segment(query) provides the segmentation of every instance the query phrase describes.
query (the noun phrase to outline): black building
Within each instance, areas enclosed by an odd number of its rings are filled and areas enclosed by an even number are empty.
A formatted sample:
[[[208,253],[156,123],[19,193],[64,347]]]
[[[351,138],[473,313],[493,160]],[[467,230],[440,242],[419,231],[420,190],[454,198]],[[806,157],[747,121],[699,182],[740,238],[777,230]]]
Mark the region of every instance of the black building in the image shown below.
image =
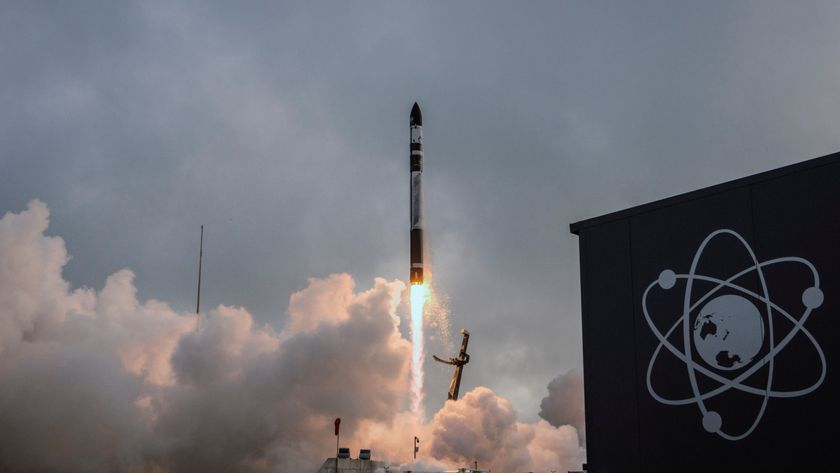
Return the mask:
[[[579,236],[580,254],[588,467],[591,473],[656,472],[744,472],[840,471],[837,460],[840,390],[835,373],[840,363],[840,153],[819,158],[572,224],[571,232]]]

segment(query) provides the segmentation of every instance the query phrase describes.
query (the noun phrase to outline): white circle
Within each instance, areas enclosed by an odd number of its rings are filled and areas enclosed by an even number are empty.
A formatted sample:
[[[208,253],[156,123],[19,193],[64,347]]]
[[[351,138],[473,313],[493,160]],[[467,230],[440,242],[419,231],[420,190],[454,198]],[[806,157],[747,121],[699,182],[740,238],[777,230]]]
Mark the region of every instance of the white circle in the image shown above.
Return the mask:
[[[757,356],[764,342],[765,337],[763,320],[759,311],[754,304],[744,297],[733,294],[725,294],[712,299],[701,309],[695,320],[693,327],[693,336],[695,347],[702,358],[708,365],[721,370],[733,370],[745,367]]]
[[[817,287],[810,287],[803,292],[802,297],[802,301],[805,306],[810,309],[814,309],[822,305],[824,299],[824,295],[822,291]]]
[[[676,280],[676,276],[673,270],[667,269],[661,272],[658,279],[658,284],[664,289],[668,289],[672,288],[675,284]]]
[[[711,433],[715,433],[719,432],[722,425],[722,420],[721,415],[714,411],[707,411],[704,415],[702,420],[702,424],[705,430]]]

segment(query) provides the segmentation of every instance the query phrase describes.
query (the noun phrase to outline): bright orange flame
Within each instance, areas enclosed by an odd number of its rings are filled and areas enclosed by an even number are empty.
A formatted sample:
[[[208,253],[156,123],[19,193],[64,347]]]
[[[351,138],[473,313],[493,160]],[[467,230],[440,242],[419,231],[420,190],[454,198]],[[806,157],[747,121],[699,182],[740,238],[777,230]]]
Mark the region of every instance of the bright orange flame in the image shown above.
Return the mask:
[[[410,290],[411,320],[412,354],[411,379],[411,409],[421,420],[424,416],[423,401],[424,400],[423,385],[424,372],[423,367],[425,356],[423,332],[423,319],[424,307],[429,296],[429,285],[424,283],[411,285]]]

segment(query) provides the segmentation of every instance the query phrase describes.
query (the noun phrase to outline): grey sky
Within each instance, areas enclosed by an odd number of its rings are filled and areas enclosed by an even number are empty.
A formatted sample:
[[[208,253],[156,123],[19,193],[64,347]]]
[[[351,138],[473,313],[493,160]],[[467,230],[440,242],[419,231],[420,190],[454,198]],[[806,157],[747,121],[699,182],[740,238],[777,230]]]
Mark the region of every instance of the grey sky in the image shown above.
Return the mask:
[[[77,286],[101,287],[107,275],[125,266],[135,271],[141,299],[158,298],[183,309],[194,304],[198,225],[207,225],[203,305],[242,304],[260,321],[281,327],[290,294],[305,286],[307,278],[348,271],[362,288],[372,287],[374,277],[408,278],[408,111],[416,99],[423,109],[426,148],[425,181],[427,224],[436,284],[449,298],[453,328],[468,327],[474,335],[462,392],[483,384],[510,399],[527,420],[535,418],[550,379],[581,364],[577,243],[567,227],[573,221],[840,150],[840,6],[835,2],[450,2],[222,2],[153,2],[5,2],[0,9],[0,212],[22,210],[29,198],[41,198],[52,210],[51,234],[63,236],[73,257],[64,276]],[[428,365],[428,410],[437,409],[445,396],[450,370]]]

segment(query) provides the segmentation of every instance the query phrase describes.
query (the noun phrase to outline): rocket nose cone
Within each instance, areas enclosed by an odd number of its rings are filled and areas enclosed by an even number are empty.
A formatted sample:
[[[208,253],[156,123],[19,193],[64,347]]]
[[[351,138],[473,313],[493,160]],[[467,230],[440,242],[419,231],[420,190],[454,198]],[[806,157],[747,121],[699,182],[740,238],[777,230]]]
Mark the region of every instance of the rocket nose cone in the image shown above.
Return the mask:
[[[416,101],[413,106],[411,111],[410,116],[411,125],[422,126],[422,115],[419,107]]]

